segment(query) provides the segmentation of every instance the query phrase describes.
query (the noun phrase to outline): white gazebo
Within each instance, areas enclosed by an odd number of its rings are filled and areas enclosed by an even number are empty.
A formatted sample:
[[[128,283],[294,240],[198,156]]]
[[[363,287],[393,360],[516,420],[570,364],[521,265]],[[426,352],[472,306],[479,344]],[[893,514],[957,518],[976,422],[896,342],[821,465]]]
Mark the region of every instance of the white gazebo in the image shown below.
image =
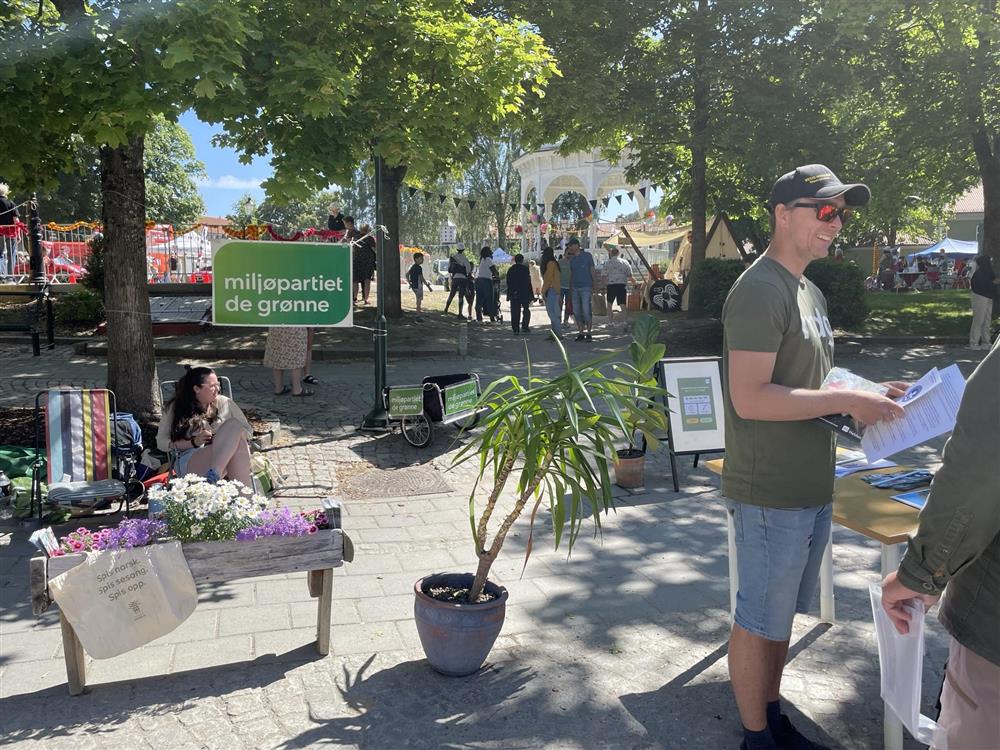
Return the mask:
[[[550,144],[520,157],[513,163],[521,178],[520,216],[522,225],[526,223],[527,215],[536,212],[545,215],[560,194],[566,192],[578,192],[589,202],[594,218],[590,221],[589,246],[592,251],[597,245],[597,218],[599,208],[603,199],[618,191],[628,191],[638,204],[640,214],[644,214],[649,205],[650,191],[649,182],[637,186],[626,178],[625,171],[631,164],[631,154],[626,150],[618,162],[610,162],[602,156],[599,149],[562,155],[558,152],[559,144]],[[522,251],[535,250],[540,246],[540,231],[536,226],[533,236],[522,238]],[[535,194],[535,205],[529,205],[529,196],[533,190]]]

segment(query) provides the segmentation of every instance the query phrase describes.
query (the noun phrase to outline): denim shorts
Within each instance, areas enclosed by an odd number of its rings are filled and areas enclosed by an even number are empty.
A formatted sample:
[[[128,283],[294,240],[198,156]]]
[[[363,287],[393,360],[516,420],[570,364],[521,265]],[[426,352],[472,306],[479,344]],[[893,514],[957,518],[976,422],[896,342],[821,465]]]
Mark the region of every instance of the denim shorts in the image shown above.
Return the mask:
[[[815,596],[823,554],[830,537],[832,504],[809,508],[777,509],[727,501],[728,510],[734,521],[739,585],[735,615],[735,623],[750,633],[772,641],[786,641],[790,639],[794,614],[808,612]]]
[[[572,287],[571,290],[574,315],[578,322],[585,323],[590,323],[592,319],[591,299],[592,293],[592,287]]]

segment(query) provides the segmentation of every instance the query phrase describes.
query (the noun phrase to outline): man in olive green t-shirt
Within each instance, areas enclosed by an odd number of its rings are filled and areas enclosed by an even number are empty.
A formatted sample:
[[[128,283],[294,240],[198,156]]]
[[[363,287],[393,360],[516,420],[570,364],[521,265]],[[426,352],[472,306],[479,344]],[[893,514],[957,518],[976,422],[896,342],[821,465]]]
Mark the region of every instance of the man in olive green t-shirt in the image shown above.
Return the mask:
[[[889,398],[859,391],[824,391],[818,390],[833,361],[833,337],[823,293],[803,275],[807,264],[824,256],[853,207],[867,204],[871,192],[863,184],[843,184],[827,167],[813,164],[800,167],[777,180],[771,192],[772,240],[764,254],[741,276],[728,295],[723,312],[726,451],[722,486],[735,527],[739,588],[729,648],[730,677],[744,730],[743,749],[790,748],[806,750],[819,747],[800,734],[780,711],[779,690],[795,612],[807,611],[814,594],[822,555],[830,534],[834,465],[834,434],[816,422],[815,417],[844,412],[865,424],[902,415],[902,408]],[[905,385],[893,383],[889,395],[900,395]]]

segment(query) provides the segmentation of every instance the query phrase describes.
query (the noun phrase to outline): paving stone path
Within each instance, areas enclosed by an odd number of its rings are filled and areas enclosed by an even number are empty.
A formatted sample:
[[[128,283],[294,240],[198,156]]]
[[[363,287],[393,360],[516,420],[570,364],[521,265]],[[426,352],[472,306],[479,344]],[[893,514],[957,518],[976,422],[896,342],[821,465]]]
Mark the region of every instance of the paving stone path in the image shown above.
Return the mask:
[[[274,398],[265,369],[243,361],[218,366],[232,378],[238,402],[278,415],[285,435],[269,453],[288,480],[279,497],[291,506],[310,507],[360,470],[423,467],[442,476],[451,493],[348,499],[344,524],[356,545],[356,560],[335,574],[331,656],[319,658],[313,650],[315,607],[301,574],[233,582],[204,589],[193,617],[168,636],[119,658],[88,662],[89,691],[72,699],[66,692],[57,612],[33,618],[27,599],[25,529],[0,526],[0,742],[11,748],[289,748],[326,746],[371,749],[465,747],[488,748],[737,748],[741,732],[726,676],[728,597],[725,526],[716,477],[681,458],[682,492],[673,493],[664,450],[650,455],[646,487],[635,493],[615,487],[617,511],[606,519],[601,537],[583,534],[570,559],[553,549],[547,522],[539,520],[531,559],[522,575],[527,519],[517,525],[492,575],[511,590],[506,622],[486,668],[470,678],[452,679],[436,675],[424,662],[412,618],[412,584],[421,575],[438,570],[470,570],[474,562],[466,509],[472,467],[449,470],[456,432],[441,428],[427,450],[412,449],[399,435],[372,436],[353,429],[371,403],[371,366],[366,363],[320,363],[314,370],[322,382],[314,399]],[[837,529],[834,549],[838,623],[827,627],[811,615],[798,619],[782,693],[795,721],[806,733],[833,747],[865,749],[881,746],[881,704],[866,585],[878,579],[879,546],[850,531]],[[55,384],[98,385],[104,379],[104,362],[58,350],[33,359],[22,347],[0,346],[0,405],[30,405],[37,390]],[[524,369],[523,339],[514,342],[506,328],[475,331],[489,356],[393,362],[389,382],[411,382],[421,375],[471,370],[488,379]],[[967,375],[976,364],[968,350],[936,347],[852,353],[838,362],[872,378],[914,378],[931,366],[958,361]],[[931,620],[924,686],[925,712],[931,712],[947,647],[939,624]],[[531,363],[543,373],[554,369],[555,347],[541,336],[531,336]],[[903,458],[934,465],[943,441],[939,440]],[[623,345],[624,337],[599,333],[595,347]],[[575,362],[592,352],[573,341],[568,346]],[[176,364],[160,361],[161,378],[175,374]]]

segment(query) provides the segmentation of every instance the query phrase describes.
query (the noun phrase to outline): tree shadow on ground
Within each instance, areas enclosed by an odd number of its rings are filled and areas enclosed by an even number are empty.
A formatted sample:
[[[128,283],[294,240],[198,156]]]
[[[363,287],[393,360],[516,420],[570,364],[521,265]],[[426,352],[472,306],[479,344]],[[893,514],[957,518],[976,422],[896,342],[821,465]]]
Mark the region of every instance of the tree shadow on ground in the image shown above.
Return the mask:
[[[0,721],[0,737],[5,745],[22,741],[56,741],[79,737],[82,731],[91,736],[114,733],[136,715],[149,717],[180,714],[199,699],[225,696],[233,692],[265,687],[286,680],[286,673],[300,664],[325,658],[316,653],[314,645],[308,644],[280,656],[264,655],[250,661],[135,679],[89,685],[84,694],[74,697],[68,696],[65,684],[5,698]],[[39,707],[47,707],[44,718],[39,715]]]
[[[622,695],[620,701],[649,733],[651,739],[660,741],[668,747],[715,748],[738,747],[742,737],[738,713],[729,682],[725,678],[728,644],[723,643],[655,691]],[[804,715],[785,698],[781,707],[797,728],[810,739],[832,748],[839,746],[821,727]],[[789,663],[828,632],[831,626],[822,624],[814,627],[792,643],[788,656]],[[710,677],[704,674],[711,670],[715,673]]]
[[[564,665],[555,681],[548,673],[545,678],[529,665],[530,659],[497,654],[498,659],[471,676],[461,678],[445,677],[433,672],[424,660],[404,662],[368,675],[371,659],[352,674],[345,667],[336,681],[341,714],[327,718],[310,709],[310,719],[324,723],[297,736],[283,745],[287,748],[323,745],[346,745],[364,750],[403,747],[434,749],[488,747],[519,748],[556,747],[645,747],[644,735],[636,726],[622,726],[622,713],[587,693],[583,665]]]

